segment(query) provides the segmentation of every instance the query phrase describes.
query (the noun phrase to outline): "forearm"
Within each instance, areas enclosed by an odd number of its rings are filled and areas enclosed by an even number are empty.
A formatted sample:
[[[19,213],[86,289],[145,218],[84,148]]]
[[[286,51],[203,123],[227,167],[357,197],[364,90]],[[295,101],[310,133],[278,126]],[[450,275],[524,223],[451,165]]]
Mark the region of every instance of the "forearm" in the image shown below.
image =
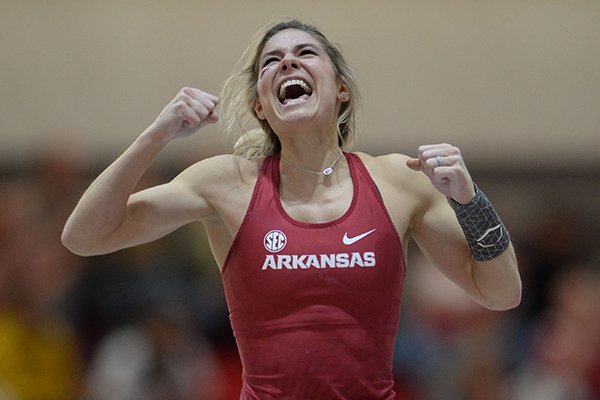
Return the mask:
[[[62,236],[62,241],[65,246],[75,253],[82,255],[96,254],[104,251],[104,243],[120,225],[126,216],[128,200],[142,176],[158,152],[164,147],[165,143],[152,139],[149,131],[154,128],[150,127],[142,134],[134,142],[123,154],[98,176],[85,192],[65,224]]]
[[[449,198],[450,204],[454,210],[458,221],[464,233],[470,253],[471,275],[478,294],[477,298],[485,306],[491,309],[505,309],[512,308],[519,304],[521,295],[521,285],[515,253],[510,241],[510,235],[486,195],[475,186],[475,195],[467,204],[461,204]]]
[[[471,260],[471,273],[473,282],[477,290],[476,300],[487,308],[494,310],[507,310],[515,307],[520,304],[522,287],[516,256],[512,245],[509,245],[507,249],[500,255],[488,261],[478,261],[472,257]]]

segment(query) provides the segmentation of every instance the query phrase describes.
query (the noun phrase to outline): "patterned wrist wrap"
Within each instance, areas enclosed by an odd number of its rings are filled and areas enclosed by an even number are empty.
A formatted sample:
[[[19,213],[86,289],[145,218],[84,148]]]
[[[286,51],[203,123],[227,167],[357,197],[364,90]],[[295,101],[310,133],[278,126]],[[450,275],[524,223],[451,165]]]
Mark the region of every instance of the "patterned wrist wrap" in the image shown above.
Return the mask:
[[[509,234],[492,205],[484,193],[475,186],[476,196],[468,203],[463,205],[451,199],[447,199],[455,212],[459,223],[465,235],[468,244],[475,259],[479,261],[487,261],[496,257],[506,250],[510,242],[510,238]]]

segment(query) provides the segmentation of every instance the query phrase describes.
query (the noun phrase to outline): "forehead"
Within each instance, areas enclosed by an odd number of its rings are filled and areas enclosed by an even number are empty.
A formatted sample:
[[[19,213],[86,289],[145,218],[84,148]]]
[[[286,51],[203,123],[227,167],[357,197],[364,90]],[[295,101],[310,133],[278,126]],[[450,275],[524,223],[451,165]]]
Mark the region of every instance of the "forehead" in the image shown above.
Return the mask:
[[[300,44],[305,44],[309,43],[319,48],[322,48],[321,43],[309,33],[298,29],[286,29],[277,33],[266,42],[264,48],[262,49],[261,56],[266,53],[278,50],[283,50],[292,49]]]

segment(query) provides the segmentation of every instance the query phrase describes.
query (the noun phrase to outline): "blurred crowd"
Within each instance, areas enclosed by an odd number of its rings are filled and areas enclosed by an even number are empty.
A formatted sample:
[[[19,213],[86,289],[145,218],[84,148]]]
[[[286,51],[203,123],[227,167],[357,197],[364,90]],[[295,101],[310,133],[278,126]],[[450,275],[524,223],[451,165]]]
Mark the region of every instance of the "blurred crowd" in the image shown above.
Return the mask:
[[[212,260],[201,225],[191,225],[153,243],[108,255],[84,258],[69,253],[60,243],[61,227],[83,191],[103,166],[48,152],[33,162],[0,166],[0,390],[0,400],[193,400],[205,399],[226,400],[239,398],[241,368],[230,327],[219,272]],[[493,200],[512,232],[524,281],[524,300],[519,308],[506,312],[490,312],[476,305],[430,265],[411,244],[401,322],[394,363],[399,400],[600,400],[600,255],[595,244],[600,228],[600,220],[592,202],[572,204],[541,192],[535,195],[547,182],[535,183],[537,176],[520,176],[521,182],[535,182],[520,185],[498,175],[478,178],[478,183]],[[153,167],[139,187],[167,180],[185,165]],[[582,184],[600,186],[600,175],[587,175]],[[577,187],[577,176],[568,179]]]

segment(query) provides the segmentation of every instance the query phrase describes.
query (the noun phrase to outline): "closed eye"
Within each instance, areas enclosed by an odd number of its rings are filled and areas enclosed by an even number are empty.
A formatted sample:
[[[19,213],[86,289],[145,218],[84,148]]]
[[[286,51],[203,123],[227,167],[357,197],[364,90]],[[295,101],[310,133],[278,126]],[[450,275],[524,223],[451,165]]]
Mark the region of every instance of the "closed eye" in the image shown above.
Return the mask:
[[[276,57],[267,57],[263,62],[262,68],[263,68],[274,62],[278,62],[279,59]]]
[[[299,53],[300,56],[309,55],[317,55],[316,51],[313,51],[315,50],[308,48],[304,48],[306,49],[302,49]]]

